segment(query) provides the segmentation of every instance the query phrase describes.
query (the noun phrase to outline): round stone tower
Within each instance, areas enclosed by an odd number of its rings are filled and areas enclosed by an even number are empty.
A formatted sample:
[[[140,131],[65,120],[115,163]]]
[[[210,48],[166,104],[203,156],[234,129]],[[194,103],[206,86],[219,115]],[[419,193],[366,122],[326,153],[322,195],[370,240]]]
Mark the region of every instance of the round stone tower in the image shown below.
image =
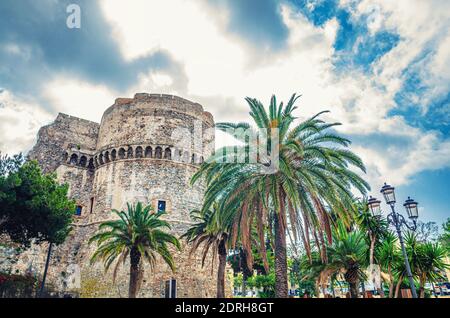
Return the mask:
[[[171,232],[177,236],[182,235],[191,224],[189,215],[190,211],[201,208],[204,190],[202,183],[191,186],[189,181],[204,159],[211,155],[214,148],[213,117],[198,104],[175,96],[155,94],[136,94],[133,99],[117,99],[114,105],[105,111],[100,124],[95,153],[92,158],[95,169],[88,214],[84,216],[88,222],[90,235],[101,221],[113,219],[112,209],[126,210],[127,204],[141,202],[145,205],[150,204],[157,210],[165,210],[165,218],[172,226]],[[144,276],[140,292],[141,297],[214,297],[215,289],[215,280],[210,267],[201,268],[199,257],[189,256],[190,248],[184,244],[181,252],[173,251],[177,270],[174,274],[160,259],[154,269],[150,269],[148,265],[144,263]],[[82,267],[82,284],[99,276],[106,280],[111,280],[111,275],[100,273],[101,264],[92,266],[85,263]],[[116,282],[121,282],[121,295],[126,292],[129,270],[127,264],[119,271]],[[84,254],[85,261],[91,255],[95,247],[91,246]],[[105,294],[109,296],[118,296],[114,287]]]
[[[97,142],[97,149],[94,159],[95,173],[92,198],[93,204],[91,221],[98,221],[109,218],[111,209],[125,209],[127,203],[140,202],[153,205],[155,209],[164,209],[167,213],[166,218],[172,222],[175,232],[184,231],[189,221],[189,211],[200,208],[204,190],[201,184],[191,187],[190,180],[204,159],[211,155],[214,148],[213,119],[211,114],[204,112],[202,106],[175,96],[148,94],[136,94],[134,99],[117,99],[114,105],[105,111],[100,126]]]

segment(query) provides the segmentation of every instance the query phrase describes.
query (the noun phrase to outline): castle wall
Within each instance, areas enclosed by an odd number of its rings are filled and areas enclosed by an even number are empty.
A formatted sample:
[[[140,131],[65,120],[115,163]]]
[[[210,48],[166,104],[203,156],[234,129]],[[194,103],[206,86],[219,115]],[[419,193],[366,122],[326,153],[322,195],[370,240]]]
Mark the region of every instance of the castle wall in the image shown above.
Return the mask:
[[[71,151],[74,153],[92,153],[96,148],[99,124],[75,117],[60,113],[54,122],[46,126],[42,127],[39,131],[36,145],[32,148],[28,154],[28,159],[37,160],[45,172],[53,172],[65,160],[69,160],[70,158],[65,157],[66,152]]]
[[[102,263],[90,264],[90,259],[95,249],[94,245],[89,246],[88,242],[102,221],[115,219],[112,209],[126,210],[127,203],[141,202],[145,204],[152,204],[155,209],[159,200],[165,201],[167,214],[165,218],[172,226],[171,233],[180,237],[191,224],[189,212],[201,208],[204,186],[201,182],[191,187],[190,181],[202,161],[213,153],[214,148],[213,117],[199,105],[178,97],[164,95],[136,94],[133,99],[117,99],[114,105],[105,111],[100,125],[60,113],[54,123],[42,128],[36,145],[29,154],[29,158],[37,159],[46,172],[56,171],[59,182],[69,184],[69,196],[83,207],[81,216],[76,217],[74,229],[64,244],[55,248],[48,275],[50,281],[60,289],[79,292],[82,297],[128,297],[129,264],[120,267],[114,284],[111,272],[105,273]],[[174,251],[173,255],[178,270],[174,273],[159,259],[153,268],[145,264],[140,297],[162,297],[165,280],[177,279],[177,293],[179,297],[214,297],[216,292],[216,266],[211,267],[212,254],[208,257],[206,266],[202,269],[199,255],[189,256],[190,246],[184,246],[181,252]],[[183,129],[204,143],[199,146],[194,141],[182,144],[172,138],[178,129]],[[34,260],[36,267],[42,265],[47,246],[41,246],[38,258],[28,252],[24,254],[25,260]],[[81,275],[81,288],[73,289],[72,274],[78,270]],[[28,265],[25,261],[19,263],[22,269]]]

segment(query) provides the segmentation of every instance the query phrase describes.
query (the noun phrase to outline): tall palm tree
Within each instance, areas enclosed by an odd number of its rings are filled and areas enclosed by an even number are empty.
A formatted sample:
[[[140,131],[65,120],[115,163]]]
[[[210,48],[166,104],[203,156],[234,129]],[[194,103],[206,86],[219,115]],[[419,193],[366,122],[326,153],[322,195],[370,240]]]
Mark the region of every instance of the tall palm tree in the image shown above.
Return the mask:
[[[215,258],[217,254],[219,259],[218,265],[217,278],[217,298],[225,298],[225,275],[227,254],[227,244],[229,236],[227,229],[220,223],[220,216],[217,212],[217,205],[215,205],[215,209],[206,211],[205,213],[195,210],[191,212],[191,218],[197,223],[188,229],[186,233],[182,235],[182,238],[186,238],[188,242],[192,244],[191,254],[196,252],[203,244],[202,257],[202,266],[203,266],[210,250],[213,252],[213,257],[212,266],[214,266]]]
[[[256,226],[259,239],[258,249],[267,265],[267,260],[264,241],[264,231],[269,228],[269,234],[274,236],[276,291],[276,297],[287,297],[288,287],[287,268],[286,235],[289,225],[295,240],[301,239],[309,255],[311,250],[310,237],[314,238],[322,259],[326,260],[326,239],[330,244],[332,239],[329,213],[327,207],[336,212],[341,219],[348,220],[353,197],[351,191],[352,186],[364,195],[369,187],[367,183],[349,168],[353,166],[365,172],[364,166],[360,158],[347,149],[350,141],[337,135],[330,130],[340,123],[326,123],[319,118],[325,111],[295,125],[293,113],[298,96],[294,94],[286,105],[277,103],[276,96],[272,97],[268,110],[256,99],[246,98],[251,110],[250,115],[256,128],[246,123],[217,123],[217,128],[233,135],[242,145],[227,147],[220,150],[202,166],[199,172],[192,179],[193,184],[202,176],[206,177],[208,188],[205,195],[204,210],[208,210],[213,203],[219,201],[221,206],[220,210],[227,214],[231,227],[231,245],[233,249],[239,237],[248,259],[247,264],[252,264],[251,239],[252,226]],[[235,158],[243,159],[246,164],[229,162]],[[267,135],[267,145],[263,146],[261,137]],[[247,132],[243,134],[237,134],[239,130]],[[259,138],[249,138],[249,136],[259,136]],[[256,157],[257,163],[251,162]],[[273,222],[268,221],[273,215]]]
[[[140,280],[143,274],[142,263],[142,259],[147,260],[153,270],[158,254],[173,271],[175,270],[175,264],[168,245],[172,245],[180,251],[180,244],[176,237],[163,231],[163,229],[170,229],[169,223],[160,218],[165,214],[162,212],[154,213],[151,206],[144,207],[140,202],[135,205],[127,204],[127,211],[122,211],[112,210],[113,213],[118,216],[118,220],[108,221],[100,224],[98,233],[91,238],[89,243],[96,242],[97,248],[91,259],[92,263],[98,260],[104,261],[105,271],[116,261],[113,273],[114,281],[120,264],[124,264],[128,257],[130,257],[130,267],[129,298],[136,298],[139,287]]]
[[[329,262],[325,267],[326,270],[330,270],[336,273],[343,271],[345,280],[349,285],[350,294],[352,298],[358,298],[358,289],[360,278],[366,278],[363,270],[367,264],[366,252],[368,247],[364,238],[364,234],[358,230],[348,232],[342,227],[341,227],[336,230],[333,243],[328,249]]]

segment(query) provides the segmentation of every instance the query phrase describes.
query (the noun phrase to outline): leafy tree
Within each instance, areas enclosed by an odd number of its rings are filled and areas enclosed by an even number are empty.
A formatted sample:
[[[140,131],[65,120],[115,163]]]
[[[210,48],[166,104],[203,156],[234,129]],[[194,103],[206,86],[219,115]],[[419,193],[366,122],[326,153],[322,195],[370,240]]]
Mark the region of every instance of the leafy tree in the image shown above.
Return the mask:
[[[59,185],[54,174],[43,175],[36,161],[29,161],[22,165],[23,159],[20,154],[11,158],[5,157],[1,160],[0,191],[0,234],[7,234],[12,241],[28,248],[32,242],[39,244],[43,242],[49,243],[46,263],[40,293],[43,291],[52,250],[53,244],[59,245],[63,243],[70,232],[73,214],[75,210],[75,201],[67,199],[68,185]]]
[[[6,177],[4,176],[6,176],[10,173],[17,171],[23,164],[25,160],[22,154],[22,153],[15,155],[11,157],[7,155],[2,156],[0,151],[0,176]]]
[[[254,136],[258,133],[247,123],[225,123],[217,124],[218,128],[235,136],[243,145],[223,148],[207,161],[193,178],[193,183],[202,176],[206,177],[208,187],[205,197],[204,210],[208,210],[213,203],[219,201],[221,213],[227,213],[231,228],[232,248],[239,238],[248,259],[248,263],[252,264],[251,238],[253,226],[256,222],[259,241],[258,249],[267,264],[264,232],[268,227],[270,236],[274,237],[276,297],[287,297],[288,285],[286,239],[288,220],[295,239],[300,238],[310,255],[310,236],[314,237],[322,258],[326,261],[326,245],[325,240],[332,241],[330,216],[325,207],[327,206],[345,220],[349,219],[353,196],[350,190],[353,186],[364,195],[369,185],[351,170],[350,166],[366,171],[360,158],[347,149],[350,141],[331,132],[331,128],[340,123],[326,123],[319,118],[323,112],[294,126],[294,112],[298,97],[294,94],[286,105],[278,104],[274,95],[267,110],[257,99],[246,98],[251,110],[250,114],[258,131],[264,131],[268,134],[267,154],[256,151],[262,146],[260,141],[249,140],[248,134],[235,135],[237,130],[245,130]],[[229,163],[231,158],[236,158],[238,153],[247,155],[246,164],[236,163]],[[259,158],[259,164],[249,162],[250,155]],[[279,162],[278,169],[269,169],[275,162]],[[273,145],[279,156],[277,161],[276,154],[271,151]],[[278,136],[270,135],[274,129],[278,132]]]
[[[418,221],[417,224],[417,228],[415,232],[417,236],[418,241],[423,243],[431,241],[433,242],[437,241],[437,240],[439,236],[439,229],[438,225],[434,222],[426,222]]]
[[[450,252],[450,219],[449,217],[443,225],[442,225],[444,233],[439,237],[439,240],[443,247],[446,249],[448,255]]]
[[[227,230],[220,221],[220,215],[217,215],[217,209],[203,213],[196,210],[191,212],[191,218],[197,223],[190,227],[187,231],[181,238],[187,238],[187,242],[192,243],[191,253],[193,253],[203,245],[202,256],[202,266],[204,266],[205,261],[208,256],[210,249],[213,253],[213,257],[212,266],[214,266],[215,256],[218,255],[219,260],[217,276],[217,298],[225,298],[225,273],[227,257],[227,247],[229,235]]]
[[[129,298],[136,298],[140,282],[143,272],[142,263],[142,259],[146,260],[152,269],[155,264],[158,255],[165,261],[174,272],[175,264],[168,245],[173,245],[180,251],[180,244],[176,237],[163,231],[164,228],[170,229],[169,223],[160,219],[166,213],[162,212],[154,213],[151,206],[144,207],[140,202],[134,206],[127,204],[128,208],[127,211],[121,211],[113,210],[112,212],[118,216],[118,220],[108,221],[100,224],[98,233],[91,238],[89,243],[96,242],[97,248],[91,259],[92,263],[98,260],[104,261],[105,271],[116,261],[113,273],[113,279],[115,280],[118,268],[122,264],[130,257],[130,269]]]

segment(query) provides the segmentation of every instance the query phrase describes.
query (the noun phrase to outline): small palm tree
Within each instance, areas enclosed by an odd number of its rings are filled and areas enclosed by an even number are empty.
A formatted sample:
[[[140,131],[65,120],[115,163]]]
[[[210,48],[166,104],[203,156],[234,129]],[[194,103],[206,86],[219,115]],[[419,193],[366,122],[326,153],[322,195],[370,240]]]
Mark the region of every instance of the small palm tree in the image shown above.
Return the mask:
[[[398,248],[397,244],[398,240],[396,236],[392,232],[388,232],[376,250],[376,258],[381,267],[382,270],[387,272],[389,279],[389,298],[393,298],[394,294],[394,285],[395,287],[394,278],[394,274],[395,264],[398,264],[402,262],[402,257]]]
[[[226,229],[221,223],[216,212],[217,210],[217,206],[216,204],[213,211],[209,210],[203,213],[201,211],[195,210],[191,212],[191,217],[196,223],[181,237],[187,239],[188,243],[192,244],[191,253],[195,253],[203,244],[202,257],[202,266],[204,266],[209,251],[212,250],[213,254],[212,266],[214,266],[215,257],[218,255],[219,260],[217,276],[217,298],[225,298],[225,274],[227,254],[228,231]]]
[[[343,272],[345,280],[349,285],[350,294],[352,298],[358,298],[358,289],[360,278],[365,278],[365,274],[363,270],[367,264],[366,254],[368,247],[362,232],[358,231],[347,232],[342,224],[338,224],[338,228],[334,234],[333,244],[328,249],[329,262],[325,267],[325,269],[336,273]]]
[[[445,279],[441,272],[449,268],[449,266],[446,262],[446,250],[438,243],[427,242],[419,245],[419,253],[418,272],[420,287],[420,298],[424,298],[425,292],[425,284],[428,280],[428,282],[435,282],[440,279]]]
[[[370,269],[372,269],[375,263],[375,251],[376,247],[380,244],[384,236],[387,235],[388,230],[388,226],[386,221],[379,215],[373,215],[369,210],[367,203],[367,198],[360,200],[356,200],[355,205],[355,210],[357,211],[356,220],[357,226],[362,232],[366,234],[366,239],[369,245],[368,258]],[[382,297],[384,297],[384,293],[381,287],[376,289]]]
[[[155,264],[157,256],[159,254],[174,272],[175,266],[174,261],[168,246],[169,243],[180,250],[180,244],[176,237],[163,231],[163,228],[170,229],[169,223],[160,219],[163,214],[162,212],[154,213],[151,206],[143,207],[142,203],[138,203],[134,206],[127,203],[128,208],[126,212],[122,211],[112,210],[119,218],[118,220],[104,222],[99,227],[99,232],[90,239],[89,243],[97,242],[97,249],[91,259],[91,263],[101,259],[104,263],[106,272],[116,260],[113,276],[114,281],[120,264],[124,264],[128,257],[130,257],[130,269],[129,298],[135,298],[138,292],[140,279],[143,273],[141,261],[143,259],[147,260],[152,269]]]

